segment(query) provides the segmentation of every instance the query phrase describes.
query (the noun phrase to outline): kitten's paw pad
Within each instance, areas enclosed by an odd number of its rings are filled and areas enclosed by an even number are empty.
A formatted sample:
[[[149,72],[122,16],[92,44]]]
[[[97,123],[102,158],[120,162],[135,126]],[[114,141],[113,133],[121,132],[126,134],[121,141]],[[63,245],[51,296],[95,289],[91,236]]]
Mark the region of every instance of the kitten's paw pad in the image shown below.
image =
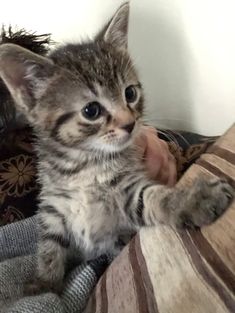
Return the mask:
[[[179,215],[178,226],[186,228],[198,228],[204,225],[210,224],[218,219],[226,210],[232,201],[234,197],[234,190],[225,180],[217,178],[206,180],[196,180],[195,184],[189,192],[189,199],[188,203],[187,210],[183,210]]]

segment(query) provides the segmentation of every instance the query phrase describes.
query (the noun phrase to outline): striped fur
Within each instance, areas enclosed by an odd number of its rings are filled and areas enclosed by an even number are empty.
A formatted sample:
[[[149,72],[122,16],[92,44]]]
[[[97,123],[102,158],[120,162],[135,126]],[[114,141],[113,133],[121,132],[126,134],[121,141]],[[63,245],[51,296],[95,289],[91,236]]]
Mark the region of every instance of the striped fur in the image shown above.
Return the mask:
[[[116,254],[120,251],[117,244],[120,235],[138,230],[142,226],[156,225],[160,222],[179,227],[190,226],[197,227],[215,220],[227,207],[231,200],[233,191],[228,184],[219,180],[206,182],[200,179],[191,189],[170,189],[150,181],[147,175],[133,140],[141,127],[141,118],[143,107],[143,92],[136,72],[126,49],[127,37],[128,5],[124,4],[118,11],[110,22],[93,42],[77,45],[67,45],[53,52],[48,59],[39,57],[21,48],[11,45],[0,46],[0,72],[19,109],[25,113],[34,127],[38,137],[37,143],[39,180],[42,187],[40,198],[40,209],[38,213],[40,241],[38,251],[38,276],[44,282],[59,286],[65,271],[64,266],[70,242],[75,243],[84,259],[88,260],[108,252]],[[101,115],[93,121],[84,117],[84,105],[95,101],[101,104]],[[136,98],[128,104],[125,98],[125,87],[134,86]],[[135,122],[135,126],[132,132],[126,129]]]

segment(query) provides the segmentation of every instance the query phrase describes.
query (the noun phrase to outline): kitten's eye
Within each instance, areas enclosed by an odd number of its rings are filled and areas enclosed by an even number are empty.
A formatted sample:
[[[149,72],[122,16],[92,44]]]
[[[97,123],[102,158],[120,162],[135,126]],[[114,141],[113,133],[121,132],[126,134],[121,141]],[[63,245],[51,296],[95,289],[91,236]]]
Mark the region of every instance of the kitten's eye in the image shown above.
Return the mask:
[[[101,105],[97,102],[90,102],[83,108],[82,113],[84,117],[90,120],[96,120],[99,116],[100,118],[101,112],[102,114],[102,109]]]
[[[128,86],[125,90],[125,96],[127,103],[133,103],[137,98],[137,92],[135,87],[131,85],[132,86]]]

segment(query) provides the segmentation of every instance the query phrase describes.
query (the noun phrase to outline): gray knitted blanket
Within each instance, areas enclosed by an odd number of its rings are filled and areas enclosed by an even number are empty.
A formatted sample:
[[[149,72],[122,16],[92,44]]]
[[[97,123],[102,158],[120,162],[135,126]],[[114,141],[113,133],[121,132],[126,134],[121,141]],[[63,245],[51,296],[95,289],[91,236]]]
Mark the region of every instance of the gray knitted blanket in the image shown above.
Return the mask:
[[[16,223],[5,226],[0,229],[0,313],[62,313],[77,313],[82,312],[91,293],[99,277],[108,265],[108,260],[105,256],[98,259],[76,267],[66,276],[63,292],[60,296],[50,292],[35,296],[27,297],[22,297],[23,287],[24,283],[32,277],[35,271],[36,261],[35,253],[37,240],[36,227],[36,223],[35,216]]]

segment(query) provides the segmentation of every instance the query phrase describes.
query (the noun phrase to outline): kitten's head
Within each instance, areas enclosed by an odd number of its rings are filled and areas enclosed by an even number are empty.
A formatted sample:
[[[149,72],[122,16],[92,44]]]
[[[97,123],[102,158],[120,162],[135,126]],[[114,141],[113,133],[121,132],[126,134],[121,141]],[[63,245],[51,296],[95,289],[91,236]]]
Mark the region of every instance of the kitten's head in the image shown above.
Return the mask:
[[[86,150],[90,152],[100,150],[104,152],[113,152],[125,149],[131,142],[140,124],[139,120],[143,109],[143,96],[140,82],[127,50],[127,39],[129,6],[127,3],[120,7],[112,19],[92,41],[77,45],[70,44],[56,50],[47,58],[41,57],[15,45],[8,44],[0,46],[0,75],[9,89],[19,110],[23,111],[28,119],[43,135],[60,144],[69,148]]]

